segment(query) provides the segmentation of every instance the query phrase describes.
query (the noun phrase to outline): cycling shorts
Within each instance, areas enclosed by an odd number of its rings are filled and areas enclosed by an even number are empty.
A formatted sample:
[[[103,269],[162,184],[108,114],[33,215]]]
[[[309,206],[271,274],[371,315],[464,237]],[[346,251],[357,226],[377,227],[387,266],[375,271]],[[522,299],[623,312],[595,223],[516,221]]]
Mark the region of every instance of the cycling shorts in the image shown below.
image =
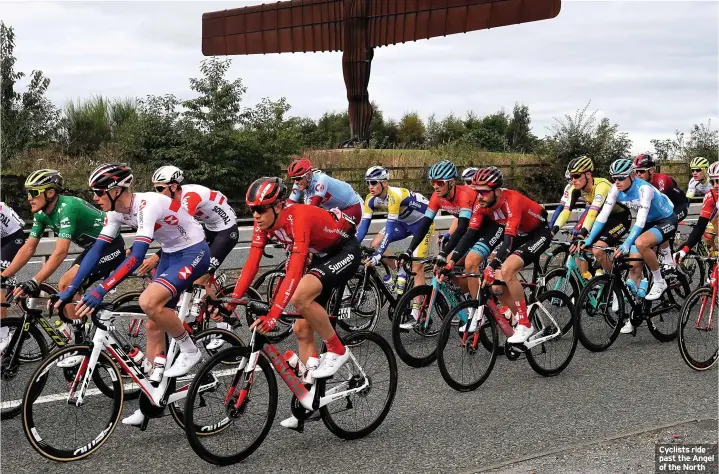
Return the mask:
[[[526,235],[515,237],[515,250],[511,253],[520,257],[523,261],[525,266],[537,262],[542,254],[548,249],[551,244],[552,238],[551,230],[545,225],[541,225]]]
[[[124,239],[120,235],[104,247],[103,252],[90,275],[85,279],[81,286],[85,291],[89,286],[98,281],[103,280],[115,271],[126,258]],[[76,265],[79,267],[90,249],[87,248],[73,261],[72,266]]]
[[[210,250],[210,265],[208,273],[214,273],[220,266],[238,242],[239,235],[237,223],[229,228],[218,231],[210,231],[205,229],[206,240]]]
[[[484,219],[480,229],[479,238],[474,244],[468,252],[478,254],[486,260],[498,244],[502,241],[504,230],[505,227],[489,219]]]
[[[684,204],[678,205],[674,207],[674,213],[677,217],[679,223],[680,222],[686,218],[689,212],[689,201]]]
[[[166,288],[171,293],[172,297],[164,306],[174,308],[181,293],[192,285],[196,280],[202,276],[208,271],[210,264],[210,250],[207,242],[203,241],[184,249],[170,253],[162,252],[160,258],[159,262],[152,281],[160,284]]]
[[[329,251],[323,257],[313,256],[306,273],[312,275],[319,279],[322,285],[322,290],[320,294],[314,301],[325,307],[329,300],[333,290],[347,283],[355,274],[361,262],[361,247],[359,242],[353,236]]]
[[[10,264],[19,250],[25,244],[25,235],[22,229],[20,229],[15,232],[1,239],[0,244],[0,270],[6,269]]]
[[[678,224],[679,220],[676,214],[669,215],[669,217],[655,221],[647,223],[641,233],[648,232],[654,234],[660,244],[665,241],[673,238],[678,228]]]
[[[396,221],[394,227],[393,234],[390,238],[390,242],[396,242],[412,236],[419,232],[420,223],[418,222],[410,225],[400,221]],[[413,252],[413,257],[420,258],[427,258],[429,254],[431,242],[431,238],[435,231],[434,223],[432,223],[424,238],[419,245]],[[386,231],[386,226],[380,230],[380,234],[384,235]]]
[[[610,246],[616,246],[626,234],[631,230],[632,220],[631,212],[624,210],[623,211],[611,214],[609,216],[596,241],[601,241]]]

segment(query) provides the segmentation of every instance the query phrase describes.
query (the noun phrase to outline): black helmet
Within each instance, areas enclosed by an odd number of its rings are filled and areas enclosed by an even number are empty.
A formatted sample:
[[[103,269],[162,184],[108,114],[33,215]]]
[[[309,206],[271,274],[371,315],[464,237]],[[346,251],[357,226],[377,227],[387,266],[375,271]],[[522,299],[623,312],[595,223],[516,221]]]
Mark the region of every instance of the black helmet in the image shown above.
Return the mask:
[[[101,189],[108,190],[119,187],[127,188],[132,184],[133,178],[132,169],[126,164],[120,163],[118,164],[103,164],[99,166],[90,174],[89,183],[90,188],[95,189]]]

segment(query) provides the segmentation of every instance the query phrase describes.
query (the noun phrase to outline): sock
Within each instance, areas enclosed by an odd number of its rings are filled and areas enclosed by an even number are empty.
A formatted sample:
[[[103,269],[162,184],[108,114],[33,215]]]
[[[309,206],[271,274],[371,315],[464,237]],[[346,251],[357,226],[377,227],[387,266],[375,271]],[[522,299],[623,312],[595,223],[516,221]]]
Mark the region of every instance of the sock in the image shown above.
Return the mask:
[[[181,352],[189,353],[193,353],[198,351],[198,349],[187,332],[188,331],[183,331],[183,334],[179,336],[174,338],[179,345]]]
[[[9,335],[9,327],[7,326],[3,326],[5,327],[0,327],[0,338],[3,339],[7,338]]]
[[[656,270],[658,271],[652,271],[652,275],[655,283],[658,282],[663,281],[663,278],[661,274],[661,269]]]
[[[531,326],[527,316],[527,309],[525,299],[520,301],[515,301],[515,305],[517,309],[517,315],[519,319],[518,323],[527,327]]]
[[[345,348],[340,341],[336,333],[328,340],[324,341],[327,347],[327,352],[332,352],[339,355],[343,355],[345,352]]]

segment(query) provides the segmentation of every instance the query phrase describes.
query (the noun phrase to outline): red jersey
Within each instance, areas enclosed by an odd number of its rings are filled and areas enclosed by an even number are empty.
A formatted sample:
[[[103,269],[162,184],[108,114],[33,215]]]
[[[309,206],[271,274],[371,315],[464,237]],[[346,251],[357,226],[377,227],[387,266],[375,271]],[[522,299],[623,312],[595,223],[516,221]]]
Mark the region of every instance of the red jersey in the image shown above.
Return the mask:
[[[718,206],[716,193],[713,189],[709,189],[711,190],[705,194],[703,199],[702,206],[699,216],[711,220],[715,213]]]
[[[440,208],[441,209],[456,217],[463,217],[470,218],[473,208],[477,198],[477,191],[466,185],[456,185],[454,189],[454,195],[451,199],[439,197],[436,192],[432,194],[424,215],[433,220]]]
[[[685,193],[679,188],[675,180],[669,175],[657,173],[653,173],[651,181],[651,184],[670,199],[674,205],[674,207],[681,206],[688,203]]]
[[[479,229],[485,216],[504,226],[504,234],[511,236],[529,233],[546,222],[545,213],[542,206],[515,190],[503,189],[492,208],[482,208],[478,203],[474,206],[469,225],[469,229]]]
[[[291,250],[285,277],[276,293],[276,297],[270,310],[269,317],[278,318],[290,300],[300,280],[304,274],[308,253],[321,254],[355,234],[355,227],[353,223],[340,214],[317,207],[303,204],[293,204],[285,206],[272,229],[265,231],[261,230],[258,224],[255,224],[249,256],[235,287],[232,297],[241,298],[250,286],[259,268],[259,264],[263,254],[263,250],[270,238],[274,238]]]

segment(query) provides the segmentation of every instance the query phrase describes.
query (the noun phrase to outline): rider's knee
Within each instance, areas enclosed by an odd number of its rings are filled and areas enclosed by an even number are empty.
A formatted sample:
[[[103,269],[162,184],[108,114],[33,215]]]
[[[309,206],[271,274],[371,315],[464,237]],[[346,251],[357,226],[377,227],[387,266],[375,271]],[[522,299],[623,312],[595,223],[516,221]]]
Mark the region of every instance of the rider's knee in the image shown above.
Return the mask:
[[[465,268],[470,272],[477,272],[484,258],[480,254],[473,252],[469,252],[465,260]]]
[[[158,304],[158,301],[150,296],[146,290],[140,295],[139,300],[139,304],[144,313],[149,317],[153,317],[161,311],[163,307],[162,305]]]
[[[154,321],[148,319],[145,323],[145,330],[147,334],[150,334],[161,331],[157,325]]]
[[[305,320],[297,320],[293,328],[293,332],[298,340],[303,341],[314,341],[314,333],[312,329],[309,325]]]

